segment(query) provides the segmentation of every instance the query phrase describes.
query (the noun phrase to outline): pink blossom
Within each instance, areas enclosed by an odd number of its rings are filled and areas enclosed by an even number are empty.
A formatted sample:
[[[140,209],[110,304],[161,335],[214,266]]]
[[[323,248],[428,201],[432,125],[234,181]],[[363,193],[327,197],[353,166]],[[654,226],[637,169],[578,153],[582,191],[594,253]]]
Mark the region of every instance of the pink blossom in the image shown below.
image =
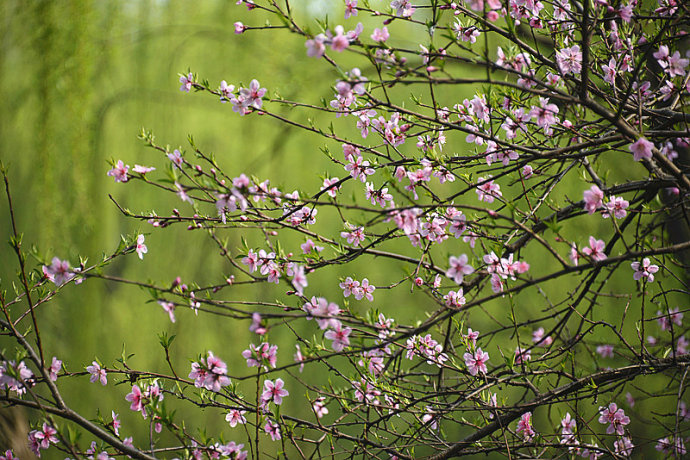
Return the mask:
[[[271,438],[274,441],[280,440],[281,438],[280,428],[278,424],[270,420],[267,420],[266,424],[264,425],[264,429],[265,431]]]
[[[267,370],[269,366],[275,368],[277,359],[277,345],[272,345],[266,342],[263,342],[257,346],[253,344],[250,344],[249,348],[243,351],[242,355],[247,361],[247,367],[258,367],[262,366]]]
[[[570,48],[565,48],[556,52],[556,58],[560,69],[563,74],[571,73],[575,75],[581,74],[582,66],[582,54],[579,45],[575,45]]]
[[[289,392],[283,388],[285,384],[281,378],[277,378],[274,382],[270,380],[266,380],[264,383],[264,390],[261,396],[263,402],[266,403],[273,402],[277,405],[282,405],[282,398],[289,395]]]
[[[348,232],[346,231],[341,232],[341,237],[346,239],[349,245],[358,246],[365,240],[364,227],[355,227],[357,228],[352,228],[352,230]]]
[[[630,23],[633,17],[633,11],[635,7],[637,2],[633,0],[631,3],[624,5],[617,11],[620,18],[627,23]]]
[[[358,288],[357,286],[353,292],[354,297],[358,300],[360,300],[365,297],[368,301],[373,302],[373,296],[372,294],[376,288],[372,285],[370,285],[368,279],[364,278]]]
[[[561,420],[562,432],[563,435],[573,435],[576,430],[576,422],[571,416],[569,412],[567,412],[565,417]]]
[[[195,380],[194,385],[198,388],[204,388],[210,391],[216,392],[220,392],[222,387],[230,385],[231,381],[227,376],[227,365],[219,358],[215,356],[210,350],[205,361],[202,357],[199,364],[197,361],[192,363],[189,378]]]
[[[494,273],[503,274],[503,267],[499,258],[493,250],[491,253],[483,256],[483,261],[486,265],[486,269],[488,273]]]
[[[577,266],[579,262],[580,256],[578,252],[576,244],[573,242],[570,250],[569,257],[575,266]]]
[[[348,48],[350,43],[348,38],[345,34],[344,29],[342,25],[335,26],[335,36],[331,36],[331,47],[334,51],[341,52]]]
[[[257,269],[257,267],[259,262],[257,253],[255,253],[251,248],[248,252],[247,256],[242,259],[242,263],[247,266],[251,274],[252,273]]]
[[[584,208],[589,214],[593,214],[596,210],[603,206],[604,192],[596,185],[592,185],[590,189],[583,192]]]
[[[376,398],[381,395],[381,392],[373,385],[368,381],[362,377],[361,381],[352,381],[351,383],[355,390],[355,399],[360,402],[364,402],[367,404],[371,404],[378,405],[380,401]]]
[[[495,273],[491,275],[490,282],[492,289],[493,292],[496,293],[502,292],[504,288],[504,284],[502,278],[499,274]]]
[[[371,39],[376,42],[382,43],[386,41],[390,36],[387,27],[383,26],[385,27],[379,28],[375,28],[371,36]]]
[[[684,315],[677,306],[676,308],[668,310],[668,313],[664,313],[660,310],[657,311],[657,321],[661,329],[665,331],[672,331],[672,323],[678,326],[682,326],[682,323]]]
[[[194,82],[194,76],[191,72],[186,75],[181,75],[179,79],[179,82],[183,84],[180,87],[180,91],[187,92],[189,92]]]
[[[436,430],[438,427],[438,417],[436,417],[434,413],[428,405],[425,409],[425,413],[422,417],[422,423],[427,424],[432,430]]]
[[[228,85],[226,81],[222,80],[220,84],[219,92],[221,93],[220,99],[221,103],[226,103],[232,100],[235,96],[233,92],[235,88],[234,85]]]
[[[136,247],[135,245],[135,250],[139,258],[143,260],[143,254],[147,253],[148,251],[147,247],[144,243],[145,238],[144,235],[140,234],[137,238]]]
[[[474,347],[476,346],[476,342],[480,334],[479,331],[473,331],[472,328],[468,328],[467,333],[463,335],[463,339],[467,342],[468,346]],[[487,357],[488,359],[488,355],[487,353]]]
[[[553,342],[553,338],[550,336],[544,337],[545,331],[543,327],[541,327],[533,331],[532,338],[533,343],[537,346],[541,346],[546,347],[550,346]]]
[[[635,405],[635,400],[631,393],[630,392],[626,392],[625,399],[626,397],[626,402],[630,408],[633,408]]]
[[[133,166],[133,171],[140,174],[144,175],[149,172],[153,171],[157,168],[153,167],[148,167],[135,164],[134,168]]]
[[[673,55],[668,58],[668,66],[665,71],[670,75],[668,76],[672,78],[676,76],[684,76],[690,60],[685,58],[680,58],[680,51],[676,51]]]
[[[121,425],[121,421],[119,420],[118,415],[113,411],[111,411],[112,422],[110,422],[109,426],[112,426],[113,430],[115,433],[115,435],[119,437],[119,429]]]
[[[468,352],[464,353],[463,357],[466,365],[470,374],[474,377],[478,373],[487,374],[487,369],[486,364],[489,359],[489,354],[485,352],[480,348],[478,348],[472,353]]]
[[[394,9],[397,16],[405,17],[409,17],[413,15],[415,11],[415,9],[411,4],[410,0],[391,0],[390,7]]]
[[[107,172],[107,176],[112,176],[116,182],[127,182],[128,178],[127,174],[129,169],[129,165],[124,165],[123,160],[118,160],[117,164],[113,166],[113,168]]]
[[[672,456],[675,458],[683,458],[687,453],[687,449],[684,442],[683,438],[680,436],[672,438],[670,441],[668,437],[661,439],[659,439],[655,447],[656,450],[662,452],[667,455]]]
[[[319,397],[313,401],[312,406],[314,412],[318,418],[322,418],[325,415],[329,413],[328,409],[324,406],[326,406],[325,401],[325,397]]]
[[[57,359],[56,357],[52,357],[52,362],[48,370],[49,374],[49,377],[51,381],[57,381],[58,375],[58,373],[62,367],[62,361]]]
[[[358,14],[358,10],[356,9],[358,1],[359,0],[345,0],[345,10],[344,19],[348,19],[352,16],[357,16]]]
[[[40,457],[40,449],[48,449],[51,444],[56,444],[60,441],[57,437],[57,430],[51,426],[44,422],[41,429],[31,431],[28,436],[30,448],[37,457]]]
[[[340,181],[337,177],[329,178],[324,179],[323,184],[321,190],[327,190],[326,193],[331,197],[335,198],[340,187],[335,185]]]
[[[140,388],[136,384],[132,386],[132,391],[126,395],[125,399],[131,403],[130,409],[133,411],[141,411],[145,416],[144,407],[143,395]]]
[[[654,273],[658,272],[659,268],[657,265],[651,264],[650,258],[644,258],[642,262],[636,261],[632,262],[631,267],[635,272],[633,275],[634,280],[638,281],[643,278],[650,283],[654,281]]]
[[[362,367],[366,367],[368,371],[372,376],[376,377],[380,376],[383,372],[384,368],[384,360],[385,352],[381,349],[376,348],[362,353],[362,359],[358,360],[358,365]]]
[[[186,192],[183,186],[177,182],[175,182],[174,184],[176,191],[177,189],[176,194],[179,196],[182,201],[187,202],[191,204],[193,204],[193,200],[192,199]]]
[[[322,246],[318,246],[310,239],[306,239],[308,240],[304,243],[300,245],[300,246],[304,254],[308,254],[315,250],[317,251],[315,252],[320,252],[324,249]]]
[[[604,81],[612,85],[615,85],[615,80],[617,76],[618,71],[617,70],[617,64],[615,58],[611,57],[607,66],[607,64],[602,65],[602,69],[604,72]]]
[[[319,34],[313,38],[306,41],[305,45],[307,48],[307,55],[310,57],[314,57],[319,58],[323,56],[326,50],[326,46],[325,44],[327,37],[323,34]]]
[[[522,174],[525,179],[529,179],[533,174],[533,170],[531,166],[529,165],[525,165],[522,170]]]
[[[482,184],[477,186],[476,191],[479,201],[484,201],[488,203],[493,203],[495,198],[500,198],[502,195],[499,184],[495,184],[493,180],[488,180],[492,176],[489,176],[486,178],[481,177],[477,180]]]
[[[287,267],[287,275],[292,277],[291,283],[297,292],[298,294],[302,295],[304,288],[308,286],[305,269],[304,265],[295,264],[297,263],[290,262]]]
[[[467,228],[466,220],[466,216],[460,211],[453,214],[450,220],[449,232],[455,236],[455,238],[459,238],[464,232]]]
[[[348,297],[355,291],[359,288],[360,283],[352,278],[348,276],[343,282],[338,285],[343,291],[343,296]]]
[[[393,201],[393,196],[389,193],[387,187],[383,187],[379,189],[375,189],[372,183],[366,182],[366,198],[374,205],[378,203],[382,208],[385,208],[387,203]]]
[[[246,26],[241,22],[240,23],[239,21],[234,23],[234,33],[237,34],[241,34],[246,30]]]
[[[540,127],[544,129],[544,133],[548,135],[551,133],[551,126],[559,121],[556,115],[559,111],[559,109],[557,105],[550,103],[549,98],[540,97],[540,106],[532,106],[529,114],[531,117],[536,119],[536,124]]]
[[[394,319],[390,318],[386,318],[383,313],[379,313],[378,318],[375,325],[378,330],[378,337],[383,340],[393,333],[391,329]]]
[[[334,351],[339,352],[343,350],[347,346],[350,344],[349,337],[352,331],[352,329],[348,327],[342,328],[342,324],[338,324],[334,329],[329,329],[324,335],[325,339],[332,340],[332,347]]]
[[[252,323],[249,328],[249,331],[255,333],[260,336],[266,334],[267,330],[265,326],[262,323],[262,316],[257,312],[252,313]]]
[[[605,205],[606,210],[602,214],[603,218],[608,218],[612,215],[617,219],[623,219],[627,214],[626,208],[627,209],[629,205],[628,201],[621,197],[611,196],[608,201]]]
[[[181,154],[180,150],[176,149],[171,153],[167,154],[167,156],[177,167],[181,168],[183,164],[184,161],[181,155]]]
[[[477,118],[479,120],[485,123],[489,122],[490,109],[486,101],[486,96],[482,94],[483,95],[475,95],[471,101],[469,101],[470,110]]]
[[[46,278],[57,286],[64,284],[73,279],[75,275],[73,270],[70,269],[69,261],[65,260],[63,261],[56,257],[54,257],[51,262],[51,266],[43,266],[42,270]]]
[[[294,362],[299,363],[299,367],[300,373],[303,372],[305,359],[303,355],[299,344],[296,344],[296,351],[293,356],[294,360]]]
[[[523,438],[527,441],[531,440],[536,434],[532,427],[531,421],[532,413],[530,412],[525,412],[521,417],[518,423],[516,431],[518,434],[522,433]]]
[[[344,167],[346,171],[348,171],[351,177],[355,179],[359,179],[362,183],[366,182],[366,176],[374,174],[375,170],[369,167],[371,162],[365,160],[360,156],[359,157],[353,158],[349,160],[350,162]]]
[[[617,407],[616,403],[610,403],[608,407],[599,407],[600,415],[598,421],[603,424],[609,424],[606,431],[608,435],[615,433],[622,436],[624,433],[624,426],[630,423],[629,417],[625,415],[624,410]]]
[[[595,261],[601,261],[607,258],[606,254],[604,253],[605,245],[604,241],[595,239],[592,235],[589,238],[589,247],[584,247],[581,251]]]
[[[514,363],[517,364],[521,364],[527,361],[531,360],[531,351],[527,349],[523,349],[522,347],[518,346],[517,345],[515,352],[514,359]]]
[[[91,374],[90,381],[93,383],[98,380],[103,386],[107,385],[106,370],[101,368],[97,361],[93,361],[92,365],[87,367],[86,370]]]
[[[481,34],[477,27],[475,26],[464,27],[460,21],[458,21],[453,25],[453,29],[458,39],[464,42],[476,43],[477,39]]]
[[[654,144],[643,137],[641,137],[634,143],[629,146],[629,150],[633,153],[633,157],[635,161],[639,161],[644,158],[649,159],[653,157],[652,149],[654,146]]]
[[[613,353],[614,348],[613,345],[607,344],[603,345],[601,345],[596,347],[596,352],[603,358],[613,358],[614,354]]]
[[[241,101],[242,106],[246,108],[251,107],[258,109],[262,109],[262,99],[265,94],[267,90],[264,88],[260,88],[260,83],[256,79],[252,79],[250,83],[249,88],[240,88],[239,92],[240,96],[237,98],[242,100]]]
[[[307,319],[309,320],[316,316],[320,329],[334,328],[340,325],[340,321],[335,318],[341,311],[338,305],[332,302],[328,302],[324,297],[312,297],[310,302],[305,303],[303,310],[308,314]],[[348,284],[348,279],[352,284],[356,283],[359,287],[359,283],[349,278],[344,281]],[[348,296],[351,292],[351,287],[348,294]],[[344,285],[341,282],[341,287]]]
[[[444,296],[445,305],[452,308],[459,308],[466,304],[466,300],[463,294],[463,290],[461,287],[457,292],[453,291],[449,291],[449,293]]]
[[[449,264],[450,266],[446,273],[446,277],[453,279],[457,284],[461,284],[465,275],[468,275],[474,272],[474,268],[468,264],[468,258],[466,254],[462,254],[458,257],[452,256],[449,259]]]
[[[629,457],[634,449],[634,445],[629,437],[625,436],[617,439],[614,443],[614,451],[618,454]]]
[[[174,323],[176,322],[174,311],[176,307],[174,303],[160,299],[157,301],[161,306],[168,314],[171,322]]]

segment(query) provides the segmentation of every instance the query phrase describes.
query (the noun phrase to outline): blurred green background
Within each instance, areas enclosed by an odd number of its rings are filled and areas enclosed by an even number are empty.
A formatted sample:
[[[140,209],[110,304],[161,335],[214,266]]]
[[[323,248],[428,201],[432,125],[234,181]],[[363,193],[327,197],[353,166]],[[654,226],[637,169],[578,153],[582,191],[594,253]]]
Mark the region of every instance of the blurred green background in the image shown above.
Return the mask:
[[[180,93],[178,75],[190,69],[214,86],[224,79],[237,86],[256,77],[271,94],[319,105],[321,97],[330,100],[337,74],[330,66],[307,57],[302,39],[280,31],[234,34],[233,23],[238,20],[250,25],[262,25],[267,17],[227,1],[35,1],[0,1],[0,94],[3,106],[0,116],[0,159],[9,169],[17,219],[26,245],[36,244],[44,261],[56,256],[77,265],[79,256],[95,259],[117,247],[121,234],[147,233],[148,252],[143,262],[134,256],[119,259],[106,270],[106,274],[167,284],[179,275],[184,282],[218,282],[232,270],[217,256],[218,251],[204,234],[179,228],[155,231],[148,224],[123,217],[108,197],[108,193],[133,211],[166,214],[183,203],[140,183],[116,184],[107,174],[109,159],[152,166],[161,174],[168,160],[136,138],[143,127],[153,131],[159,143],[188,150],[187,136],[192,134],[200,150],[213,153],[228,175],[253,174],[288,192],[297,188],[312,193],[320,188],[323,171],[342,178],[346,173],[318,150],[325,145],[340,159],[340,146],[257,115],[242,118],[207,94]],[[129,363],[134,368],[168,372],[156,334],[164,331],[178,335],[172,352],[178,375],[188,374],[189,360],[210,349],[226,361],[232,374],[248,374],[240,353],[252,339],[246,322],[218,321],[217,317],[178,310],[178,322],[174,325],[147,293],[132,287],[91,281],[70,287],[39,311],[39,324],[47,353],[65,359],[68,371],[80,372],[96,357],[109,367],[125,348],[136,355]],[[105,389],[81,376],[63,384],[68,404],[87,415],[121,413],[124,435],[143,441],[147,428],[129,409],[124,397],[130,390],[129,384]],[[314,275],[307,292],[342,301],[337,277],[351,275],[364,268],[376,286],[394,282],[412,269],[393,262],[368,260]],[[401,323],[419,320],[435,305],[423,295],[404,288],[376,292],[376,306]],[[341,24],[342,7],[338,2],[295,2],[297,18],[317,29],[311,15],[329,13]],[[229,429],[218,410],[201,416],[187,409],[210,436],[224,431],[227,439],[245,436]],[[547,307],[549,302],[533,293],[515,296],[516,314],[525,319]],[[575,239],[597,232],[612,232],[610,221],[589,220],[562,231]],[[7,244],[0,251],[0,272],[5,288],[15,279],[16,265]],[[610,296],[605,299],[603,317],[617,322],[631,296]],[[229,298],[273,301],[286,291],[283,286],[274,289],[244,290]],[[606,293],[629,293],[633,283],[625,267],[606,284]],[[332,118],[310,112],[272,106],[272,110],[305,123],[310,116],[325,127]],[[294,389],[283,411],[300,415],[305,412],[304,397],[295,381],[283,376]],[[497,335],[487,350],[500,363],[499,346],[510,356],[516,341],[506,333]],[[449,106],[473,94],[474,88],[443,88],[436,95]],[[270,341],[279,344],[279,364],[291,363],[295,338],[273,336]],[[585,184],[573,176],[556,199],[580,199]],[[465,244],[449,240],[435,262],[445,267],[447,256],[469,251]],[[481,306],[505,322],[510,310],[506,299]],[[542,287],[544,292],[557,297],[573,287],[572,281],[561,280]],[[8,210],[4,196],[0,203],[3,242],[10,237]],[[352,121],[333,121],[341,133],[360,140]],[[484,331],[497,325],[484,316],[475,316],[469,326]],[[461,152],[468,148],[463,135],[449,139],[447,150]],[[361,187],[349,183],[343,194],[364,202]],[[545,256],[542,248],[531,248],[521,256],[530,262]],[[410,30],[398,43],[417,50],[413,37],[422,32]],[[324,213],[319,216],[332,231],[342,226],[337,218]],[[251,237],[249,232],[229,232],[230,248],[240,246],[240,236]],[[633,168],[610,172],[624,181],[640,172]],[[626,331],[634,335],[635,308],[626,321]],[[534,277],[554,267],[533,263]],[[315,333],[311,323],[297,330],[308,338]],[[344,70],[357,60],[343,54]],[[403,98],[415,90],[399,87],[397,95]],[[375,23],[362,18],[367,36]],[[291,249],[296,252],[302,240],[294,237]],[[532,330],[521,331],[522,342],[528,340]],[[542,428],[556,425],[557,413]],[[647,437],[644,426],[635,428],[640,436]],[[39,268],[38,260],[30,259],[30,268]],[[370,305],[360,305],[358,313],[363,314]],[[477,204],[474,195],[467,202]]]

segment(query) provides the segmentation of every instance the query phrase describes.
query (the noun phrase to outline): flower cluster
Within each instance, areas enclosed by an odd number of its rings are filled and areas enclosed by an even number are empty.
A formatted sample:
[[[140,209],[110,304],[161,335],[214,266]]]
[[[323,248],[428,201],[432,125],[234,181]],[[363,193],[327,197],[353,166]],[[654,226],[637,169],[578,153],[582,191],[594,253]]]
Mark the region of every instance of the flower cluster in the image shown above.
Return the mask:
[[[227,366],[221,359],[215,356],[210,350],[206,359],[201,358],[199,362],[193,362],[191,366],[191,370],[189,378],[194,380],[195,387],[200,388],[204,388],[210,391],[219,392],[221,388],[230,385],[230,380],[227,376]]]

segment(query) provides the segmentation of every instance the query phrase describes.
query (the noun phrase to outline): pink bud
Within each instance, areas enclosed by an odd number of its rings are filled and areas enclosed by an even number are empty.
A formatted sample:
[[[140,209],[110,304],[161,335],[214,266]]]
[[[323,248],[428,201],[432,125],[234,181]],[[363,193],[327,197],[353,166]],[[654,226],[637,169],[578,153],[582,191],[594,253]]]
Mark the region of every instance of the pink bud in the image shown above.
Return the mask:
[[[246,30],[246,26],[241,22],[240,23],[239,21],[234,23],[235,34],[241,34]]]

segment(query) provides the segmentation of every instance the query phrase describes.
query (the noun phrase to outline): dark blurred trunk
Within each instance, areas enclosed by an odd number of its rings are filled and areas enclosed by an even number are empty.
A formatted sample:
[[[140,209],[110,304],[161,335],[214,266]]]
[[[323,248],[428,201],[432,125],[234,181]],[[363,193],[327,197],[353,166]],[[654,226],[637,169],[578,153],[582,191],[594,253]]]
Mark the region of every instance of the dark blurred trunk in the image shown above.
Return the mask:
[[[12,450],[14,457],[23,460],[31,460],[36,458],[29,448],[28,438],[29,428],[28,423],[23,410],[17,407],[0,408],[0,454],[3,455],[8,450]]]

